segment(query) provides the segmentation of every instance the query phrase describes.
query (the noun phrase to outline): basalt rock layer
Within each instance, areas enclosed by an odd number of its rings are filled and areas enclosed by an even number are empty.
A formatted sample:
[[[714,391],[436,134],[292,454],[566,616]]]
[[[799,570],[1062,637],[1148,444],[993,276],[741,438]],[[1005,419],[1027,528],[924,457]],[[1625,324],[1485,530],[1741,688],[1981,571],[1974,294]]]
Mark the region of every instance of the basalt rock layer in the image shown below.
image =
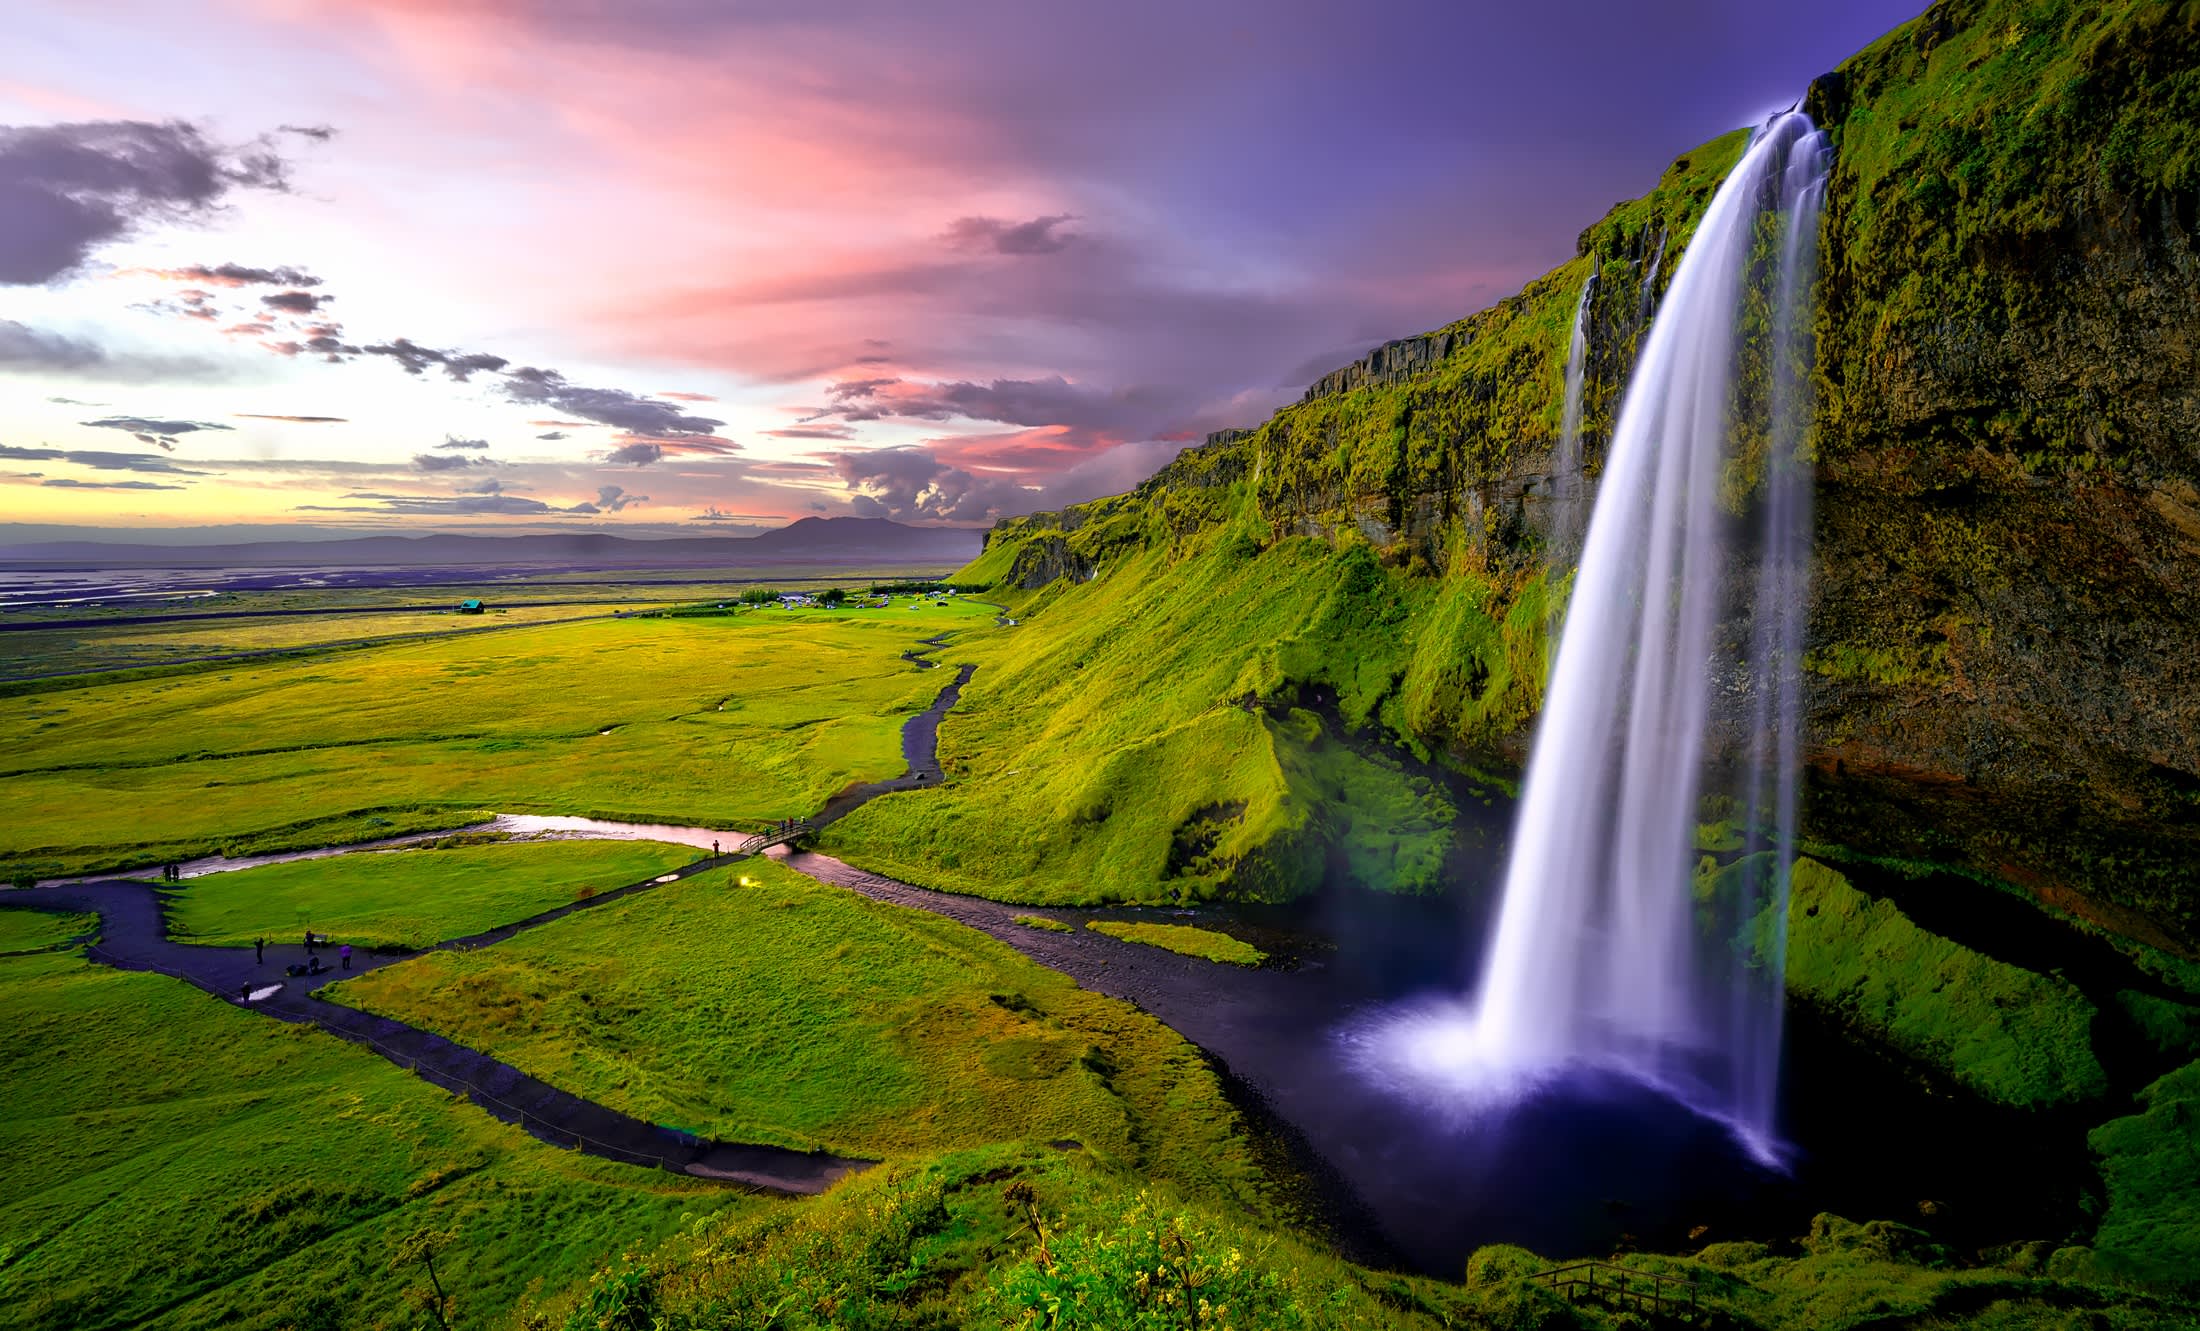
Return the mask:
[[[2200,955],[2200,191],[2200,5],[1946,0],[1813,83],[1805,103],[1836,151],[1822,229],[1816,365],[1817,551],[1807,662],[1812,776],[1804,811],[1807,836],[1869,853],[1946,864],[2028,886],[2047,901],[2174,951]],[[1618,206],[1579,236],[1576,257],[1495,306],[1428,334],[1384,344],[1251,431],[1226,431],[1185,453],[1131,495],[1000,524],[969,576],[1026,589],[1102,577],[1113,560],[1227,531],[1251,556],[1297,538],[1373,553],[1403,601],[1417,583],[1466,581],[1477,616],[1504,622],[1508,600],[1546,583],[1550,470],[1573,307],[1592,268],[1602,271],[1591,305],[1583,447],[1592,486],[1638,344],[1705,205],[1747,141],[1739,131],[1683,155],[1646,197]],[[1518,760],[1541,689],[1539,672],[1460,670],[1459,699],[1373,709],[1376,720],[1416,747]],[[1746,515],[1754,488],[1740,475],[1723,499]],[[1415,689],[1404,645],[1392,691]],[[1501,706],[1476,689],[1511,691]]]

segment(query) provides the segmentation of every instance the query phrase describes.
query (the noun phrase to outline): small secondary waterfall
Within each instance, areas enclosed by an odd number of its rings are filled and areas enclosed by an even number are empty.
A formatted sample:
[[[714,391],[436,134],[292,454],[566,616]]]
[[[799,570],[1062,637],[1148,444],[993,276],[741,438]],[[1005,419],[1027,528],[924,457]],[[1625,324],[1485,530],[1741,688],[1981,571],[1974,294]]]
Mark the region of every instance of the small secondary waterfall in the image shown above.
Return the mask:
[[[1761,127],[1705,212],[1644,341],[1614,429],[1526,775],[1497,922],[1472,1004],[1398,1017],[1369,1041],[1384,1075],[1406,1072],[1465,1102],[1504,1095],[1572,1066],[1608,1069],[1654,1085],[1728,1124],[1759,1158],[1774,1162],[1787,870],[1793,853],[1801,713],[1799,675],[1809,549],[1811,460],[1804,454],[1814,269],[1828,146],[1806,116],[1790,111]],[[1736,735],[1737,807],[1755,868],[1699,887],[1694,878],[1697,829],[1714,735]]]
[[[1662,227],[1640,286],[1635,324],[1638,329],[1648,321],[1654,288],[1661,269],[1669,233]]]
[[[1586,378],[1587,346],[1592,303],[1601,273],[1600,259],[1584,284],[1576,305],[1565,372],[1561,430],[1550,468],[1553,516],[1551,524],[1551,546],[1555,563],[1571,562],[1576,556],[1582,528],[1582,507],[1585,491],[1581,431]]]

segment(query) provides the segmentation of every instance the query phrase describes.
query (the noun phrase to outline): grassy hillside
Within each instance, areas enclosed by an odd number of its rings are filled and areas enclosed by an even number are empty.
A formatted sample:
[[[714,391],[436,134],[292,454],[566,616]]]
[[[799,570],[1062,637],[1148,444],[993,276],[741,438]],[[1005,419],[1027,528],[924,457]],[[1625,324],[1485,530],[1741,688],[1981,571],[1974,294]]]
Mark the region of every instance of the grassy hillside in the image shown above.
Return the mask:
[[[1306,537],[1256,540],[1257,519],[1242,517],[1226,526],[1122,547],[1089,581],[1003,594],[1019,626],[958,639],[949,657],[979,666],[940,735],[948,787],[881,798],[828,830],[826,844],[917,883],[1046,904],[1189,899],[1226,894],[1279,900],[1312,889],[1330,864],[1357,884],[1385,891],[1433,891],[1457,832],[1451,797],[1405,759],[1432,755],[1412,737],[1440,728],[1512,731],[1539,701],[1546,639],[1542,584],[1457,568],[1443,579],[1411,578],[1387,567],[1363,541],[1336,548]]]

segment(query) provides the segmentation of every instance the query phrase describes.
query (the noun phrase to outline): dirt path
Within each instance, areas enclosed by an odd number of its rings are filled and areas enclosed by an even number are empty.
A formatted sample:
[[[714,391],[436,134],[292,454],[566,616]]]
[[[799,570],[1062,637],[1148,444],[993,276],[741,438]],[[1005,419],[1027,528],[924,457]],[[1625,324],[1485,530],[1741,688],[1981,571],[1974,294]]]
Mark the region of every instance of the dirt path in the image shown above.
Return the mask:
[[[284,967],[307,959],[302,941],[269,945],[264,962],[255,962],[252,949],[198,946],[176,942],[168,934],[164,895],[148,883],[106,880],[6,893],[1,906],[99,915],[102,927],[88,959],[120,969],[163,973],[277,1020],[307,1024],[368,1048],[436,1085],[466,1096],[487,1113],[550,1143],[621,1162],[656,1167],[778,1193],[814,1194],[872,1162],[778,1148],[707,1140],[648,1123],[558,1089],[475,1050],[403,1023],[322,1000],[314,992],[328,983],[403,961],[411,954],[354,952],[351,971],[334,969],[315,977],[285,977]],[[467,938],[441,944],[440,949],[488,945],[555,918],[657,886],[657,877]],[[260,1001],[245,1001],[243,994],[270,986],[280,987]],[[670,876],[684,877],[720,863],[708,859]]]

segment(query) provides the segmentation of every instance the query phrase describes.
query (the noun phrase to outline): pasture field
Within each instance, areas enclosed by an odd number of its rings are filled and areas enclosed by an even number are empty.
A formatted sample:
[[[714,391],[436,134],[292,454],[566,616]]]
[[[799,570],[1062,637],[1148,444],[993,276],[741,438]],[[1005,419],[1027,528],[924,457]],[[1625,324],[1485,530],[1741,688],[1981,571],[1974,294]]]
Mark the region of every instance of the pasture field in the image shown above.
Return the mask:
[[[1098,1157],[1201,1188],[1242,1189],[1254,1177],[1233,1111],[1199,1053],[1154,1019],[1088,991],[978,932],[923,912],[872,901],[759,859],[557,920],[487,949],[429,954],[324,990],[330,998],[440,1033],[560,1087],[649,1121],[708,1136],[893,1159],[990,1142],[1075,1140]]]
[[[485,809],[750,828],[811,813],[844,785],[901,773],[900,723],[934,698],[945,679],[901,658],[925,637],[992,624],[992,610],[966,602],[903,608],[880,610],[796,611],[585,621],[34,693],[15,700],[0,719],[0,799],[11,812],[0,832],[0,874],[37,876],[175,859],[284,839],[315,845],[430,825],[437,809],[451,810],[442,827]]]
[[[237,1009],[164,976],[106,970],[66,954],[0,959],[0,1076],[8,1111],[0,1116],[0,1327],[60,1331],[129,1327],[232,1329],[427,1325],[412,1293],[428,1285],[423,1269],[391,1262],[408,1237],[441,1231],[449,1237],[436,1266],[461,1325],[494,1325],[515,1302],[581,1281],[601,1254],[674,1234],[685,1216],[769,1205],[722,1187],[564,1152],[536,1141],[358,1047]]]
[[[0,957],[38,951],[59,946],[74,938],[90,933],[96,925],[96,917],[89,915],[68,915],[20,910],[0,910]]]
[[[170,624],[108,626],[96,621],[66,621],[55,628],[0,634],[0,680],[67,672],[136,669],[243,652],[299,649],[363,641],[455,632],[518,624],[552,622],[609,614],[611,607],[581,604],[493,609],[478,617],[440,608],[372,614],[304,615],[293,617],[192,621]]]
[[[646,842],[545,840],[364,852],[190,878],[171,900],[170,928],[178,940],[207,945],[250,946],[256,936],[289,943],[307,929],[356,946],[417,948],[486,931],[594,893],[626,886],[693,862],[700,853],[689,847]]]

